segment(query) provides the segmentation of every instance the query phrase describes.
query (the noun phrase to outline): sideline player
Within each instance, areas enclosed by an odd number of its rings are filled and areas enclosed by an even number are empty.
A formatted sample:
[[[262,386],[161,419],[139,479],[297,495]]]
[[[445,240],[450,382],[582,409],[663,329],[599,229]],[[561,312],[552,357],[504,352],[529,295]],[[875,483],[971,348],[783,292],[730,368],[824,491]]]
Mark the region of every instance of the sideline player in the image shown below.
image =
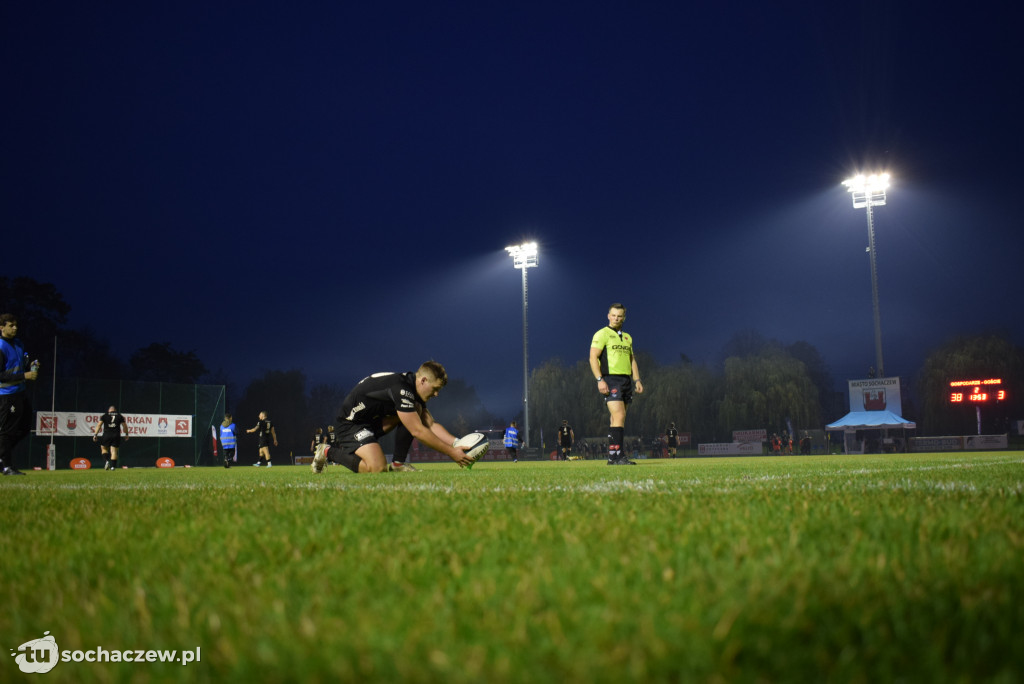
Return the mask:
[[[558,430],[558,436],[560,448],[560,452],[561,460],[570,460],[571,456],[572,447],[574,443],[574,433],[572,427],[568,425],[567,420],[563,420],[561,425]]]
[[[506,453],[506,458],[511,457],[513,462],[517,462],[517,452],[520,441],[518,434],[517,422],[513,420],[505,431],[504,436],[504,445]]]
[[[326,436],[323,431],[323,427],[317,427],[312,439],[311,444],[311,452],[315,453],[316,447],[320,444],[326,443]]]
[[[668,458],[675,458],[676,456],[678,444],[678,432],[673,421],[666,431],[666,441],[668,449]]]
[[[608,310],[608,325],[595,333],[592,339],[589,358],[591,370],[597,382],[598,391],[604,396],[610,420],[608,465],[637,465],[623,454],[624,432],[627,409],[631,402],[634,386],[637,394],[641,394],[644,389],[633,350],[631,336],[621,330],[626,316],[626,307],[619,303],[613,303]]]
[[[377,473],[392,470],[408,470],[413,468],[403,463],[412,439],[417,439],[424,445],[447,455],[462,467],[471,466],[474,460],[465,455],[465,447],[454,447],[456,438],[434,420],[425,403],[435,397],[447,383],[447,375],[443,366],[435,361],[426,361],[415,372],[397,373],[376,373],[360,381],[345,398],[338,421],[338,447],[322,444],[317,447],[311,468],[314,473],[321,473],[328,461],[341,464],[356,473]],[[390,467],[379,441],[382,436],[396,429],[408,431],[410,438],[406,441],[401,433],[396,435],[395,463]]]
[[[38,378],[38,363],[31,364],[22,344],[17,338],[18,324],[16,316],[8,312],[0,316],[0,469],[4,476],[25,475],[14,466],[13,453],[16,445],[32,431],[32,412],[25,382],[29,380],[34,381]]]
[[[221,446],[221,450],[224,456],[224,468],[230,468],[232,462],[237,462],[237,443],[238,429],[234,421],[231,413],[225,413],[219,432]]]
[[[247,430],[247,435],[258,431],[259,443],[259,449],[257,462],[253,465],[257,467],[261,466],[260,457],[266,460],[266,467],[272,467],[270,448],[271,440],[276,448],[278,445],[278,440],[276,435],[276,431],[266,411],[260,411],[257,425],[252,428]]]
[[[111,405],[105,415],[101,416],[94,430],[93,442],[99,442],[101,453],[105,458],[104,470],[115,471],[118,467],[119,450],[122,440],[122,428],[124,429],[123,440],[127,441],[128,437],[126,421],[123,415],[118,412],[115,406]]]

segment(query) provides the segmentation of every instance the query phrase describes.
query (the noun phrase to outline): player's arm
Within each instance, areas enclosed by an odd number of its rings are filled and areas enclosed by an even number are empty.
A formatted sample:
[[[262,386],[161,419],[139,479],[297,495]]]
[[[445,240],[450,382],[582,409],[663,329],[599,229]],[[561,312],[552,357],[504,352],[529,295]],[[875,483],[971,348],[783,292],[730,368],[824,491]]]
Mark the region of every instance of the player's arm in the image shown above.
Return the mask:
[[[422,444],[447,455],[462,467],[473,463],[472,459],[467,457],[464,450],[453,446],[455,438],[448,433],[446,438],[452,438],[444,442],[434,431],[433,426],[437,425],[426,411],[423,417],[415,411],[398,411],[397,415],[403,426]],[[447,433],[442,426],[441,430]]]
[[[593,377],[597,380],[597,385],[598,389],[601,394],[608,394],[610,391],[603,377],[600,360],[600,358],[603,348],[592,346],[590,349],[589,362]]]
[[[278,441],[276,433],[276,428],[272,425],[270,431],[274,446],[277,447],[278,445]]]
[[[429,429],[444,443],[454,443],[457,438],[448,431],[444,426],[437,422],[433,422]]]
[[[453,443],[458,438],[453,435],[442,425],[435,421],[428,408],[423,407],[422,412],[421,419],[426,426],[444,443]]]
[[[122,414],[121,418],[122,418],[121,424],[119,427],[119,432],[123,427],[123,438],[126,440],[129,436],[129,428],[128,423],[126,417]]]
[[[25,380],[35,380],[38,374],[30,370],[22,370],[16,371],[0,370],[0,382],[7,383],[16,383]],[[5,368],[7,363],[5,354],[0,350],[0,368]]]
[[[250,429],[247,429],[246,432],[247,434],[256,432],[259,428],[259,424],[256,424],[258,425]]]

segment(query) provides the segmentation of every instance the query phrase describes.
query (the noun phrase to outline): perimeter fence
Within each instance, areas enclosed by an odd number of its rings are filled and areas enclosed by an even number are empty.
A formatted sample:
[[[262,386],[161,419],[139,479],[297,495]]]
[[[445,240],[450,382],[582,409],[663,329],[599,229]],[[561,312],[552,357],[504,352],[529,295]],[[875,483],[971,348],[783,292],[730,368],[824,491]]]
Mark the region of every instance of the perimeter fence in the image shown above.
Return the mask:
[[[120,448],[119,461],[127,467],[153,467],[158,459],[170,458],[178,465],[216,465],[213,453],[211,427],[219,425],[225,413],[225,386],[112,380],[58,379],[55,390],[46,380],[27,384],[31,395],[34,426],[36,412],[56,412],[106,413],[109,406],[114,405],[123,414],[175,414],[192,416],[192,435],[188,437],[141,437],[129,440]],[[65,470],[73,459],[84,458],[94,463],[102,459],[99,447],[89,437],[38,435],[34,432],[15,449],[14,461],[17,468],[46,467],[47,447],[51,442],[56,446],[56,468]]]

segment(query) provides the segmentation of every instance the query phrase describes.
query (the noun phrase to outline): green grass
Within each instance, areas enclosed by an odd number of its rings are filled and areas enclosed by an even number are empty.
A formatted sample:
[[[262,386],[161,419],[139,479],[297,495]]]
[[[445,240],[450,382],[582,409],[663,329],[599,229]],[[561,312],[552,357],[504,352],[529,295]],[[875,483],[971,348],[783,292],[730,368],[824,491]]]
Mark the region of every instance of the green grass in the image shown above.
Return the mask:
[[[0,630],[9,651],[49,630],[61,649],[201,649],[201,661],[190,665],[61,662],[39,681],[567,682],[816,681],[863,682],[1021,681],[1024,668],[1024,453],[995,452],[975,454],[708,459],[641,461],[639,467],[607,467],[601,462],[481,463],[469,473],[447,464],[422,465],[422,472],[356,476],[337,466],[315,478],[306,467],[47,472],[0,480]],[[5,655],[0,682],[31,680]]]

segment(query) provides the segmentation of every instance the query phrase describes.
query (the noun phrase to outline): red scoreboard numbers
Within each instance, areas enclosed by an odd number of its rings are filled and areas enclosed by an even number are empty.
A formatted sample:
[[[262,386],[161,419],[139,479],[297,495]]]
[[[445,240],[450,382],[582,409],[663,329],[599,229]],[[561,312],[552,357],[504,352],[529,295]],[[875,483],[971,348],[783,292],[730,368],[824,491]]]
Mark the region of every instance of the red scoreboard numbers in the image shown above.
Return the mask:
[[[981,380],[956,380],[950,382],[949,401],[955,404],[977,404],[998,403],[1008,399],[1008,393],[1003,387],[1003,381],[999,377]]]

